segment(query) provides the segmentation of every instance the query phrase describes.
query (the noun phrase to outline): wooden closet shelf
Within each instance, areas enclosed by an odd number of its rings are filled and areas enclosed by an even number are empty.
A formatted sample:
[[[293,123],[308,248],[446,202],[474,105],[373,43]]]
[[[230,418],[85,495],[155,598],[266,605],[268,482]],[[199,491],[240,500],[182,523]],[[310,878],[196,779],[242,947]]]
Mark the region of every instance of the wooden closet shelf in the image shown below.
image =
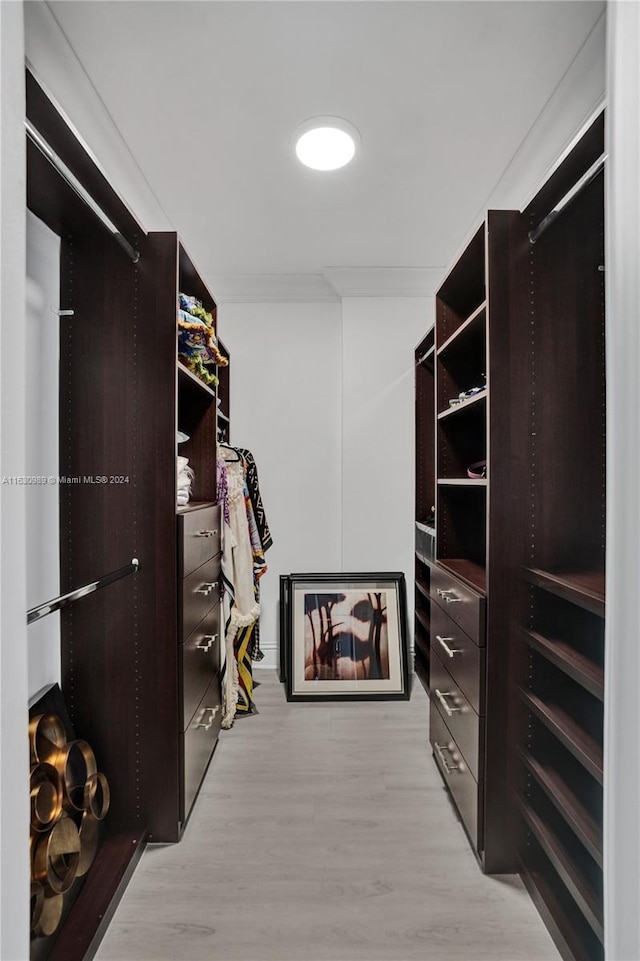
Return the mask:
[[[554,767],[544,764],[525,749],[519,746],[519,755],[524,766],[531,774],[569,826],[584,845],[599,866],[603,866],[603,851],[602,826],[584,805],[578,795],[573,791]]]
[[[519,859],[521,876],[528,892],[559,950],[560,954],[565,961],[582,961],[586,958],[591,958],[596,961],[604,958],[603,950],[594,953],[594,948],[599,948],[599,943],[589,928],[583,925],[590,938],[581,936],[581,932],[576,927],[566,908],[558,897],[556,891],[542,870],[527,863],[521,854]]]
[[[458,347],[463,338],[472,330],[479,328],[485,323],[486,317],[486,301],[485,299],[470,315],[447,339],[437,350],[437,355],[439,356],[448,350],[455,342]]]
[[[524,568],[525,578],[531,583],[577,605],[599,616],[604,617],[605,611],[605,571],[585,571],[557,572],[547,571],[535,568]]]
[[[415,586],[418,591],[428,600],[430,600],[430,590],[429,585],[422,581],[418,577],[415,580]]]
[[[423,612],[417,609],[415,611],[415,616],[417,620],[425,631],[430,635],[430,621],[427,615]]]
[[[473,587],[481,592],[486,594],[486,566],[465,558],[438,558],[439,565],[467,582]]]
[[[595,662],[565,642],[557,639],[551,639],[529,629],[522,629],[522,635],[526,643],[601,701],[604,701],[604,667]]]
[[[469,408],[480,404],[486,400],[488,393],[488,388],[444,410],[436,416],[439,421],[455,416],[467,411]]]
[[[489,481],[485,478],[438,478],[437,483],[440,486],[474,487],[487,487]]]
[[[536,812],[527,800],[520,796],[518,800],[521,813],[526,824],[534,835],[567,889],[601,943],[604,942],[602,898],[576,863],[574,858],[563,842],[552,829]]]
[[[216,394],[215,390],[208,386],[202,381],[179,360],[177,360],[178,380],[180,388],[198,393],[204,397],[216,398]]]
[[[185,505],[177,507],[177,513],[181,514],[207,507],[215,506],[217,502],[213,501],[191,501]]]
[[[420,654],[428,664],[430,660],[430,647],[429,642],[424,639],[420,634],[416,633],[414,641],[415,643],[415,652]]]
[[[140,857],[145,844],[146,831],[133,831],[120,834],[107,835],[98,850],[95,860],[69,913],[48,956],[48,961],[68,961],[72,958],[94,957],[90,946],[94,947],[103,935]]]
[[[558,739],[599,783],[603,784],[603,752],[602,745],[582,728],[575,719],[557,704],[545,702],[528,690],[520,687],[519,694],[529,709]]]

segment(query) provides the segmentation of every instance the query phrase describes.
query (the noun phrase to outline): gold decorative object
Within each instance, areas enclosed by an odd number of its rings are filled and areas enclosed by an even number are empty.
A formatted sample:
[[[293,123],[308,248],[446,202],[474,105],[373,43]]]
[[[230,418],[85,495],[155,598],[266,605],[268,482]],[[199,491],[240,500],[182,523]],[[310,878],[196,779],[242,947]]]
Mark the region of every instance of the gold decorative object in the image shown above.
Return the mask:
[[[33,938],[46,937],[56,932],[63,914],[64,897],[76,880],[86,874],[94,860],[100,843],[102,821],[110,808],[110,788],[105,774],[98,771],[96,758],[90,745],[82,739],[68,740],[64,724],[58,715],[48,713],[33,717],[29,722],[31,828],[30,841],[31,885],[31,929]]]
[[[89,776],[86,783],[84,803],[85,812],[87,809],[98,821],[104,819],[110,807],[110,790],[105,774],[98,772]]]
[[[72,819],[64,815],[56,823],[48,834],[42,836],[36,843],[33,865],[33,878],[54,893],[62,894],[69,890],[76,876],[80,857],[80,840],[78,830]]]
[[[98,848],[100,837],[100,827],[99,820],[89,811],[84,811],[79,829],[80,847],[80,857],[76,876],[80,877],[85,875],[94,860]]]
[[[61,748],[66,744],[67,740],[64,726],[58,716],[53,714],[43,714],[32,718],[29,723],[29,738],[31,759],[32,763],[43,762],[51,762]]]
[[[85,795],[87,779],[97,773],[97,764],[94,753],[88,743],[83,740],[74,740],[64,745],[55,757],[53,762],[62,780],[64,791],[63,807],[67,810],[82,811],[85,807]]]
[[[37,832],[43,832],[49,830],[59,818],[62,812],[62,785],[60,777],[55,767],[47,763],[40,763],[32,766],[30,776],[31,824],[32,829]]]
[[[35,937],[48,936],[55,932],[60,922],[64,904],[64,898],[62,894],[54,895],[44,896],[37,920],[33,925],[32,929]]]

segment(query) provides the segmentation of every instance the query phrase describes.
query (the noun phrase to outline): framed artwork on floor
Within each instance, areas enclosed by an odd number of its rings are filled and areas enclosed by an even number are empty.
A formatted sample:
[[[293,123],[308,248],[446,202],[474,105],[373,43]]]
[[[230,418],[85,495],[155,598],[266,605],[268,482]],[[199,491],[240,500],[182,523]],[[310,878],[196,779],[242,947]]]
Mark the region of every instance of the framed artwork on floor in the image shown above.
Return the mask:
[[[281,577],[281,660],[288,701],[312,700],[408,699],[409,693],[406,611],[406,589],[404,573],[317,574],[293,574]]]

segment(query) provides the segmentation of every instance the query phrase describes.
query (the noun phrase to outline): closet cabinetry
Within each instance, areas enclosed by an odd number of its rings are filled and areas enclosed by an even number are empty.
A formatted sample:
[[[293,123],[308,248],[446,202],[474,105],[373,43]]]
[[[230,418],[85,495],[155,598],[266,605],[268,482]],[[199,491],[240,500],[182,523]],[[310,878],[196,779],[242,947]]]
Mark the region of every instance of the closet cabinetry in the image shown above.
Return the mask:
[[[436,555],[430,570],[431,670],[430,736],[435,759],[449,789],[482,869],[492,874],[514,869],[514,857],[507,830],[509,794],[507,774],[508,652],[504,631],[508,613],[508,592],[514,546],[508,520],[513,516],[513,499],[503,452],[509,436],[509,414],[504,402],[509,386],[509,285],[510,239],[517,214],[491,210],[441,285],[436,298],[435,360]]]
[[[604,174],[603,169],[604,121],[599,117],[523,213],[518,269],[530,278],[521,314],[526,335],[521,340],[523,391],[514,411],[525,426],[527,471],[520,474],[522,499],[527,504],[525,550],[520,572],[519,607],[512,640],[517,659],[514,668],[516,726],[515,779],[516,842],[521,871],[525,881],[564,958],[576,960],[604,958],[602,861],[605,567],[605,457]],[[557,205],[562,209],[541,233],[535,229]]]
[[[414,353],[415,373],[415,460],[416,466],[415,503],[414,660],[414,668],[428,694],[430,683],[430,563],[434,556],[435,542],[434,514],[435,500],[435,477],[434,414],[434,363],[435,359],[434,332],[432,328],[416,348]]]
[[[196,296],[215,317],[215,303],[174,233],[145,234],[31,74],[27,72],[27,117],[35,132],[27,141],[27,205],[61,240],[60,271],[59,455],[60,585],[64,594],[138,560],[138,571],[82,598],[61,612],[61,689],[76,734],[93,746],[111,789],[111,804],[97,856],[53,935],[32,941],[32,961],[79,961],[93,955],[146,841],[178,841],[215,744],[220,714],[220,610],[216,583],[220,559],[220,516],[216,501],[216,435],[218,423],[217,395],[177,361],[177,290]],[[177,428],[191,437],[181,448],[196,473],[191,500],[183,510],[176,510]],[[110,231],[46,153],[51,150],[115,225]]]

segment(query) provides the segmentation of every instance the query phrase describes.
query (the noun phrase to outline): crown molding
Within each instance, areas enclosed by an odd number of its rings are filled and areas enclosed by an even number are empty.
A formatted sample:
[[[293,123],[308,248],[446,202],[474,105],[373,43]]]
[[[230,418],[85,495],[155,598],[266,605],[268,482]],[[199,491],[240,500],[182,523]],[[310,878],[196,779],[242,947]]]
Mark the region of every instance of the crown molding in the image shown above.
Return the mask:
[[[326,267],[321,274],[244,274],[240,275],[206,274],[218,303],[251,302],[338,302],[345,297],[432,297],[444,277],[444,268],[382,268],[372,267],[354,268]]]
[[[223,275],[211,273],[206,274],[217,303],[252,302],[266,303],[271,302],[285,303],[290,302],[339,302],[339,295],[321,274],[259,274]]]
[[[445,267],[326,267],[323,272],[325,277],[341,298],[349,297],[432,297],[442,281],[445,271]]]

